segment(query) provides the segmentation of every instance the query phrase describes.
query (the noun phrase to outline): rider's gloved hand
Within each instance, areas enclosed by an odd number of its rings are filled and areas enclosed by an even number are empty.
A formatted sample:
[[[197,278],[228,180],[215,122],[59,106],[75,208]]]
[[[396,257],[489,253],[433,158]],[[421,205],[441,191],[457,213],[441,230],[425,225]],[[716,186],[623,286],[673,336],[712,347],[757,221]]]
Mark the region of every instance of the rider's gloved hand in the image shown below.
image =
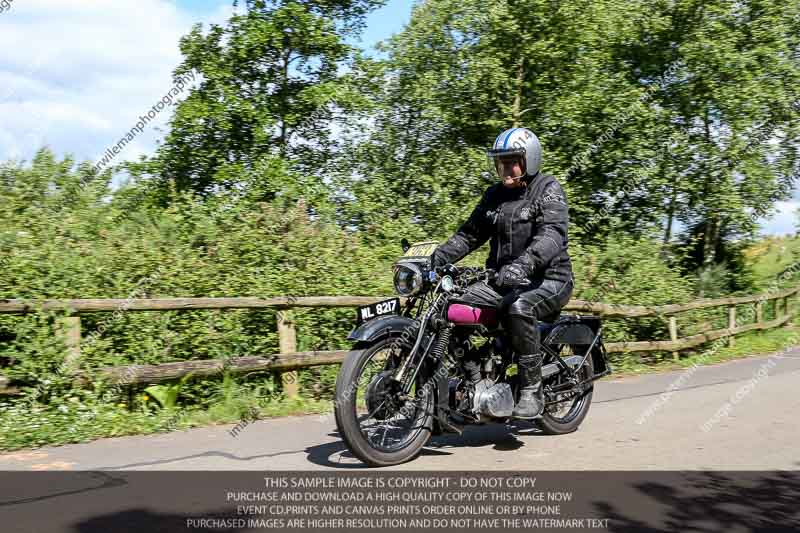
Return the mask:
[[[530,282],[527,276],[527,271],[520,265],[515,263],[511,263],[501,268],[496,278],[496,285],[501,288],[511,288],[527,284]]]
[[[437,247],[430,257],[431,269],[434,270],[439,269],[449,263],[448,262],[441,253]]]

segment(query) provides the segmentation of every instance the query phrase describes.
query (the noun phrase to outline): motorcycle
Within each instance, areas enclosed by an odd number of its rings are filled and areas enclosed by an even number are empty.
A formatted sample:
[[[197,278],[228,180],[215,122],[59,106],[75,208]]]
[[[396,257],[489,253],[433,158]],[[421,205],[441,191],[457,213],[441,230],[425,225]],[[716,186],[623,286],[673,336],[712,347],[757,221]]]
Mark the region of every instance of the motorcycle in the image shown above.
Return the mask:
[[[334,409],[338,431],[351,453],[369,466],[390,466],[413,460],[434,434],[462,433],[465,425],[510,422],[518,386],[514,354],[499,319],[498,307],[502,297],[490,286],[497,274],[494,270],[450,265],[432,270],[429,258],[437,242],[410,243],[402,239],[404,254],[394,263],[394,284],[398,297],[357,308],[357,326],[347,338],[355,344],[345,357],[336,381]],[[541,417],[531,420],[545,434],[556,435],[576,431],[586,416],[591,404],[594,381],[612,372],[602,340],[602,327],[599,317],[588,315],[564,315],[551,322],[539,322],[543,354],[542,379],[545,407]]]

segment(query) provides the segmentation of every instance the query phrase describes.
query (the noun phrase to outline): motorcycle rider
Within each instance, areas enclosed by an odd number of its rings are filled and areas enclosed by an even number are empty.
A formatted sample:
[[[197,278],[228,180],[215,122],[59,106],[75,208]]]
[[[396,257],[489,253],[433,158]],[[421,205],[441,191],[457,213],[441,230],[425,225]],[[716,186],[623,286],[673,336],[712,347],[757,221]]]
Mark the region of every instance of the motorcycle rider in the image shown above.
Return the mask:
[[[501,319],[517,358],[520,392],[512,416],[529,419],[541,416],[544,406],[541,371],[542,358],[538,320],[555,320],[563,306],[569,301],[574,285],[571,263],[568,253],[568,208],[565,194],[560,184],[551,176],[540,172],[542,150],[537,136],[527,128],[511,128],[500,133],[487,153],[492,159],[501,182],[487,188],[475,209],[454,235],[436,249],[431,257],[433,268],[456,263],[490,239],[490,253],[485,267],[499,271],[495,284],[503,298],[500,305]]]

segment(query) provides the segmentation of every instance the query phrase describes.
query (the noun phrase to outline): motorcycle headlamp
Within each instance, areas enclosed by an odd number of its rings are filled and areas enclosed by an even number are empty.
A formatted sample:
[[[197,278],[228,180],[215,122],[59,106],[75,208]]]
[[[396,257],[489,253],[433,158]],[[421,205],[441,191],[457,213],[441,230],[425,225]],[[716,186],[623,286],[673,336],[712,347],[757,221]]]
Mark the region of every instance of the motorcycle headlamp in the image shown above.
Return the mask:
[[[423,285],[423,275],[419,266],[413,263],[401,263],[394,266],[394,286],[397,293],[402,296],[411,296],[419,292]]]

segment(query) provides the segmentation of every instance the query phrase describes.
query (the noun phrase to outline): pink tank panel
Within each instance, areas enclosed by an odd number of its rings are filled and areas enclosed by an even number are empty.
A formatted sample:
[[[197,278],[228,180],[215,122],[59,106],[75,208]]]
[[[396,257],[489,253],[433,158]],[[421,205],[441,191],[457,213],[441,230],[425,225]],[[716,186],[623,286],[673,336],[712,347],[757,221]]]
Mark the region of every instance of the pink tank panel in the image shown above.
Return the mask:
[[[448,320],[457,324],[481,324],[489,326],[497,324],[497,312],[493,309],[485,309],[462,304],[453,303],[448,308]]]

